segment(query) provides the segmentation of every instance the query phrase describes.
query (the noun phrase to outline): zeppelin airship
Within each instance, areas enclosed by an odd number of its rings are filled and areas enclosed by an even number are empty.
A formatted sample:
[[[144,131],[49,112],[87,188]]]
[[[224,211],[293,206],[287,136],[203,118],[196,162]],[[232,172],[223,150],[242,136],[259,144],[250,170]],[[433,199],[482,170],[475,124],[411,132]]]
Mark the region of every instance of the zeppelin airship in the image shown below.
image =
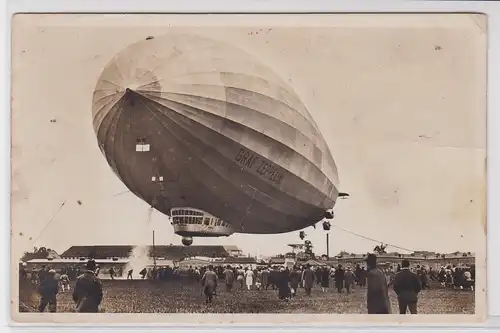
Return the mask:
[[[317,125],[300,99],[288,84],[255,56],[229,43],[193,35],[170,34],[157,37],[148,37],[127,47],[115,56],[102,71],[93,94],[92,117],[98,144],[110,167],[131,192],[166,216],[185,245],[190,245],[195,237],[227,236],[234,233],[271,234],[290,232],[316,224],[333,208],[339,196],[339,184],[337,168],[331,153]]]

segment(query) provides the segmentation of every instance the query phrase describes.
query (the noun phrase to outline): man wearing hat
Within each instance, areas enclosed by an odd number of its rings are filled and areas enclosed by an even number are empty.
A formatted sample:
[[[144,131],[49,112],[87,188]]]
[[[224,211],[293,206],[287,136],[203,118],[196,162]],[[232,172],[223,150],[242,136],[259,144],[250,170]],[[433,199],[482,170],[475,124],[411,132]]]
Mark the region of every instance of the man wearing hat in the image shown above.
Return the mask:
[[[76,304],[76,311],[82,313],[94,313],[98,312],[98,309],[103,297],[102,286],[100,279],[96,277],[95,273],[96,267],[96,262],[93,260],[89,260],[86,265],[86,271],[77,278],[73,294],[73,299]]]
[[[377,267],[377,256],[374,254],[368,254],[365,260],[367,264],[367,306],[368,314],[391,314],[391,309],[388,291],[387,280],[383,271]]]
[[[417,308],[418,294],[421,289],[421,285],[417,275],[409,270],[410,262],[405,258],[402,262],[402,270],[397,274],[395,278],[393,287],[398,297],[398,299],[400,314],[406,314],[408,308],[411,314],[417,314]]]
[[[39,292],[41,296],[39,310],[39,312],[45,312],[45,308],[49,305],[49,312],[56,312],[57,308],[57,299],[56,297],[59,291],[59,287],[58,282],[55,278],[56,271],[52,269],[49,269],[44,279],[41,283],[39,288]]]

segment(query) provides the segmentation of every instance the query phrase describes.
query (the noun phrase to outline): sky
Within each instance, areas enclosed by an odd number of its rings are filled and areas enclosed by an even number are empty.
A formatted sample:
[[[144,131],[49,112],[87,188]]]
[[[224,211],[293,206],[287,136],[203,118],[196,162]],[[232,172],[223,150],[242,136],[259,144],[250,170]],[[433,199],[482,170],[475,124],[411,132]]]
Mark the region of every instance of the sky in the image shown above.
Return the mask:
[[[302,100],[320,128],[337,164],[341,191],[350,193],[351,198],[336,202],[334,226],[389,244],[387,251],[399,251],[392,245],[411,250],[425,250],[441,252],[482,251],[485,245],[484,231],[486,135],[486,41],[484,25],[478,16],[454,15],[447,18],[440,16],[351,16],[228,18],[223,19],[212,16],[147,16],[139,19],[133,16],[105,17],[97,15],[35,15],[14,18],[12,56],[12,238],[13,258],[36,246],[50,247],[61,253],[72,245],[151,244],[154,229],[157,244],[181,244],[166,216],[156,211],[148,218],[148,205],[130,193],[114,174],[98,148],[91,117],[92,94],[101,71],[114,55],[132,43],[151,36],[172,32],[191,33],[227,41],[254,55],[286,80]],[[288,252],[287,244],[301,242],[297,232],[275,235],[252,235],[236,234],[226,238],[195,238],[194,244],[238,245],[245,253],[262,256]],[[357,253],[371,251],[377,243],[333,227],[329,233],[331,255],[343,250]],[[326,253],[326,234],[320,227],[304,229],[317,254]]]

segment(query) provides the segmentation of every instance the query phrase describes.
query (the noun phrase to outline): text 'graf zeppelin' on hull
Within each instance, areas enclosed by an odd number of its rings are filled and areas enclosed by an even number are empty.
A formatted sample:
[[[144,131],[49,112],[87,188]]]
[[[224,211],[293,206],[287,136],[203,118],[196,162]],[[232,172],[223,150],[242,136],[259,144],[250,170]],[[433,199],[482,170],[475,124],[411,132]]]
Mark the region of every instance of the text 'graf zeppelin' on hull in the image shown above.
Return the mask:
[[[99,145],[113,171],[133,193],[165,214],[170,215],[170,209],[177,207],[192,207],[206,212],[232,225],[236,232],[251,233],[280,233],[301,229],[322,219],[326,210],[333,208],[338,194],[338,182],[337,169],[331,154],[317,126],[300,100],[288,85],[273,72],[243,50],[222,42],[200,37],[184,35],[166,35],[137,42],[116,55],[103,71],[93,95],[93,123]],[[138,141],[148,148],[137,151]]]

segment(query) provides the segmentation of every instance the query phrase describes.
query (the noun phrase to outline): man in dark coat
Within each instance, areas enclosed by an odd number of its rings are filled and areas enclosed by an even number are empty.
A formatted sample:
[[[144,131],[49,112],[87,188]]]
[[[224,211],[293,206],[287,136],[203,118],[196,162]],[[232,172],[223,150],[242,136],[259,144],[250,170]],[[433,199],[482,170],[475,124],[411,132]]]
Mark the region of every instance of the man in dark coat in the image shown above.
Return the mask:
[[[341,264],[339,264],[334,274],[335,282],[335,286],[338,292],[338,293],[342,293],[344,287],[344,283],[345,273],[344,269],[343,269]]]
[[[361,272],[362,270],[359,264],[357,264],[354,271],[355,279],[358,285],[361,285]]]
[[[302,279],[304,290],[305,288],[306,295],[311,295],[311,291],[314,281],[315,275],[311,268],[310,264],[307,264],[302,274]]]
[[[290,295],[289,280],[290,276],[288,271],[283,267],[281,267],[277,275],[277,279],[278,295],[279,299],[282,300],[288,299]]]
[[[350,290],[354,288],[355,278],[355,276],[350,267],[348,267],[347,270],[344,275],[345,285],[345,286],[347,293],[349,293],[352,291]]]
[[[417,314],[417,308],[418,294],[421,290],[421,285],[417,275],[409,270],[410,263],[406,259],[402,261],[402,268],[400,272],[396,275],[394,282],[394,289],[398,297],[398,299],[400,314],[406,314],[408,308],[411,314]]]
[[[217,286],[218,280],[216,273],[212,270],[214,269],[212,265],[209,265],[208,268],[204,273],[201,280],[201,284],[203,285],[204,289],[204,293],[206,297],[206,303],[212,303],[214,292]]]
[[[76,312],[85,313],[97,313],[103,297],[102,285],[100,279],[95,276],[95,272],[96,266],[95,261],[89,261],[86,266],[86,271],[81,275],[77,279],[73,293],[73,300],[76,304]]]
[[[322,292],[327,292],[329,287],[330,273],[327,267],[323,267],[318,269],[321,271],[320,277],[321,281]]]
[[[276,267],[272,267],[271,272],[270,270],[269,283],[271,285],[273,290],[275,290],[277,286],[277,284],[279,273],[278,269]]]
[[[38,273],[38,277],[39,283],[42,283],[48,274],[49,268],[44,265],[43,265],[41,270]]]
[[[41,296],[39,310],[39,312],[44,312],[47,305],[49,305],[49,312],[56,312],[57,306],[57,299],[56,297],[59,291],[59,286],[58,282],[55,278],[55,270],[49,270],[46,274],[44,280],[40,282],[39,292]]]
[[[227,291],[231,291],[233,284],[235,279],[233,271],[230,265],[228,265],[223,273],[224,273],[224,277]]]
[[[360,272],[359,276],[358,277],[359,281],[359,285],[362,287],[365,287],[366,285],[367,272],[365,268],[363,267]]]
[[[367,306],[368,314],[391,314],[391,309],[388,291],[387,280],[384,273],[381,269],[377,268],[377,263],[376,265],[377,258],[375,254],[368,254],[366,259],[367,265]]]
[[[267,290],[270,283],[270,272],[269,268],[265,268],[262,272],[262,285],[265,290]]]

